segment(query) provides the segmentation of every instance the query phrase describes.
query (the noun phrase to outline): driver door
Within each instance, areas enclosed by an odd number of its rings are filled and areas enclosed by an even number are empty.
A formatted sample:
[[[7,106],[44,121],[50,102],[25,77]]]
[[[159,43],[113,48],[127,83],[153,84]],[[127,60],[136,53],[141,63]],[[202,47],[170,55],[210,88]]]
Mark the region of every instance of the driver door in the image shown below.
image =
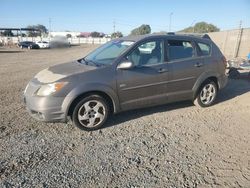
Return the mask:
[[[133,67],[129,69],[117,69],[117,82],[118,94],[122,110],[124,110],[154,105],[163,103],[167,101],[167,94],[165,93],[166,89],[166,85],[168,80],[168,69],[167,64],[164,60],[164,44],[163,40],[152,40],[150,41],[144,42],[135,48],[126,56],[125,61],[130,61],[133,63]]]

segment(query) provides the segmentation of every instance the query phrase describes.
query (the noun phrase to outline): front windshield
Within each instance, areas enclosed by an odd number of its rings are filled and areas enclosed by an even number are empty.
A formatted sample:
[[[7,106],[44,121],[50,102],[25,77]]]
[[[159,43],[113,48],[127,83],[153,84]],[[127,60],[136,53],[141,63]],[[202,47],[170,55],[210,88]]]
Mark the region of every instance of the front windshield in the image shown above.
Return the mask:
[[[92,52],[83,59],[87,62],[90,62],[101,65],[108,65],[110,64],[131,45],[135,42],[132,41],[116,40],[115,41],[111,41],[101,46]]]

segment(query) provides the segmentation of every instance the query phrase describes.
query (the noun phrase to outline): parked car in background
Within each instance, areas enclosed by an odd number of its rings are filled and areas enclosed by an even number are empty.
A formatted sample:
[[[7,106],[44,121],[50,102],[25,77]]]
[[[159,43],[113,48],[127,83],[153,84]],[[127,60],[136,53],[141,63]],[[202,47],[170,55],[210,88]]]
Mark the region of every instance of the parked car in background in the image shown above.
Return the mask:
[[[40,48],[39,45],[33,42],[29,41],[24,41],[20,42],[16,45],[22,49],[24,48],[33,49],[39,49]]]
[[[52,39],[49,44],[50,46],[50,48],[61,48],[70,47],[70,42],[69,42],[67,37],[61,36],[56,36],[53,38]]]
[[[164,104],[177,101],[190,100],[196,105],[200,107],[208,107],[214,104],[218,91],[224,87],[227,83],[226,68],[226,62],[225,58],[219,49],[211,39],[186,35],[172,35],[155,35],[133,36],[126,37],[113,40],[101,46],[83,58],[76,61],[57,65],[48,68],[38,73],[28,84],[24,92],[24,100],[27,108],[31,116],[41,121],[50,122],[66,122],[70,117],[74,124],[80,128],[86,130],[94,130],[100,128],[106,121],[110,114],[132,109]]]
[[[39,41],[35,43],[41,48],[49,48],[50,47],[49,42],[45,41]]]

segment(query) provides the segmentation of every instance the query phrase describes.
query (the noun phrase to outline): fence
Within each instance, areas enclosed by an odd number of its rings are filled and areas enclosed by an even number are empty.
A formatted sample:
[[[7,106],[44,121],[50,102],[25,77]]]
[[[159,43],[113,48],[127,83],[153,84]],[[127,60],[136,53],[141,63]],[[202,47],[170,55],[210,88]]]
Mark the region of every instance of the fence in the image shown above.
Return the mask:
[[[3,43],[5,45],[12,45],[16,44],[21,41],[31,41],[35,42],[40,41],[50,41],[50,38],[36,37],[0,37],[0,43]],[[75,45],[80,44],[103,44],[111,40],[110,38],[94,38],[91,37],[87,38],[68,38],[68,40],[71,44]]]
[[[250,28],[245,28],[243,29],[239,29],[224,31],[209,33],[208,33],[211,38],[218,46],[226,57],[228,59],[230,59],[236,57],[246,58],[246,57],[250,52]],[[49,41],[49,38],[33,37],[0,37],[0,43],[7,45],[15,44],[19,42],[20,41],[34,41],[34,42],[43,40],[45,41]],[[111,40],[110,38],[94,38],[88,37],[90,38],[68,38],[68,41],[72,44],[103,44]]]
[[[226,57],[228,59],[234,58],[237,57],[246,58],[246,57],[250,52],[250,28],[245,28],[243,29],[239,29],[224,31],[218,32],[208,33],[212,40],[215,42]]]

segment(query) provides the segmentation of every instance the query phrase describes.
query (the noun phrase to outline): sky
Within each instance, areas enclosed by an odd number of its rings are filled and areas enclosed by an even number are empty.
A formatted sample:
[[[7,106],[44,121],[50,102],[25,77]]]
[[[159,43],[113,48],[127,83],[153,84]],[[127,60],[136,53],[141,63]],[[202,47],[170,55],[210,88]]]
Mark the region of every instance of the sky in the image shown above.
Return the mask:
[[[167,31],[178,31],[193,25],[198,22],[204,21],[215,25],[222,30],[226,30],[239,28],[240,22],[242,20],[242,27],[246,28],[250,28],[250,0],[59,0],[42,0],[38,1],[34,0],[0,0],[0,27],[24,27],[31,25],[42,24],[52,31],[72,31],[89,32],[96,31],[108,34],[113,33],[115,24],[115,31],[120,31],[125,35],[129,34],[131,30],[143,24],[147,24],[151,26],[152,32]]]

